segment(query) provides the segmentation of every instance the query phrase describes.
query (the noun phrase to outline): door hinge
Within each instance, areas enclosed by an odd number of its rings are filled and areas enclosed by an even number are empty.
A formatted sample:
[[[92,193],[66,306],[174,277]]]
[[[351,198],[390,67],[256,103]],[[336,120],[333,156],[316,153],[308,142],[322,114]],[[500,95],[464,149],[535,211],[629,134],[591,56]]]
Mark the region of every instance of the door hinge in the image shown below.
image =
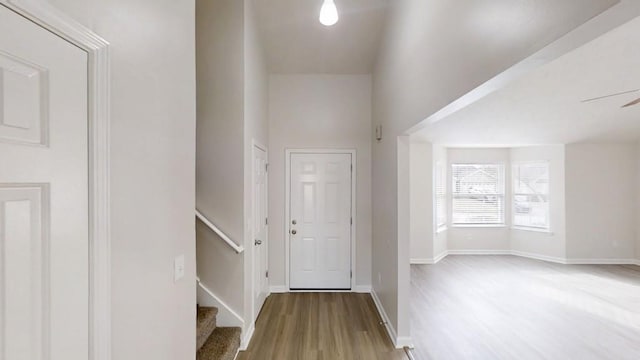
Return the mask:
[[[351,171],[352,173],[353,171],[353,167],[352,163],[350,167]]]
[[[351,216],[350,220],[350,224],[353,225],[353,219]]]
[[[268,225],[268,218],[265,218],[265,225]]]
[[[350,278],[353,278],[353,273],[354,272],[350,271]]]
[[[268,172],[269,164],[267,163],[265,163],[265,172]]]
[[[268,269],[265,273],[265,277],[268,278],[269,272],[268,274]]]

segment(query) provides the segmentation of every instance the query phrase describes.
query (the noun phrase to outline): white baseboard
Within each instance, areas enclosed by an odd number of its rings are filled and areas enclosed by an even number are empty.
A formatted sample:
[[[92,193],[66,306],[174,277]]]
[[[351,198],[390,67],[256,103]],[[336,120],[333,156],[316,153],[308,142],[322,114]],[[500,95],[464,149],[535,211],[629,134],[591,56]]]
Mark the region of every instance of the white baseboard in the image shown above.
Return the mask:
[[[370,293],[372,292],[372,288],[371,285],[356,285],[356,286],[352,291],[352,292],[359,293]]]
[[[433,258],[411,258],[410,260],[410,264],[415,265],[430,265],[438,263],[440,261],[448,255],[448,251],[445,251]]]
[[[448,255],[448,251],[444,250],[446,251],[444,251],[438,255],[433,259],[433,264],[436,264],[446,257]]]
[[[284,286],[270,286],[270,293],[286,293],[290,292],[288,287]]]
[[[350,291],[348,290],[339,291],[333,290],[314,290],[311,292],[344,292],[367,293],[371,293],[371,285],[356,285],[355,288]],[[270,293],[279,293],[302,292],[308,292],[305,290],[297,290],[291,291],[288,287],[284,286],[270,286]]]
[[[379,314],[383,321],[388,334],[393,344],[396,349],[401,349],[405,347],[405,346],[413,348],[413,343],[410,337],[398,337],[396,329],[395,329],[382,305],[380,300],[376,292],[372,288],[371,295],[375,304]]]
[[[414,348],[414,345],[411,337],[398,337],[395,344],[397,350],[398,349],[402,349],[405,347],[412,349]]]
[[[474,249],[470,250],[449,250],[442,253],[432,260],[430,259],[421,259],[426,261],[417,263],[414,264],[435,264],[448,255],[510,255],[533,259],[561,264],[586,265],[636,265],[640,266],[640,260],[634,259],[576,259],[557,257],[533,253],[514,250],[478,250]],[[411,259],[411,264],[413,264],[415,259]]]
[[[244,335],[241,341],[240,347],[239,350],[242,351],[248,350],[247,349],[250,343],[252,337],[255,331],[255,323],[251,323],[249,327],[244,333]]]
[[[411,258],[410,260],[410,264],[419,265],[429,264],[433,264],[433,261],[435,261],[431,258]]]
[[[638,261],[634,259],[566,259],[565,264],[587,265],[637,265]]]
[[[532,253],[513,250],[511,250],[511,254],[517,256],[522,257],[539,260],[556,263],[565,264],[567,263],[565,258],[555,257],[544,255]]]
[[[449,250],[447,251],[447,255],[511,255],[511,251],[509,250],[484,250],[471,249],[467,250]]]
[[[197,301],[201,306],[218,308],[217,320],[217,324],[222,327],[240,327],[244,329],[245,322],[241,316],[239,315],[202,283],[201,283],[198,277],[197,282]]]

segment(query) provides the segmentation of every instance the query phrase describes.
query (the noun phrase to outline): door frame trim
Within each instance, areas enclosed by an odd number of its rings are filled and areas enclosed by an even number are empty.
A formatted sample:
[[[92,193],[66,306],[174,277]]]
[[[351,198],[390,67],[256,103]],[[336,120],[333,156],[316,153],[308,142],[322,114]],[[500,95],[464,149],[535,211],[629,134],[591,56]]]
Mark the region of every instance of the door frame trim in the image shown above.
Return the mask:
[[[109,43],[69,16],[47,2],[24,0],[0,0],[0,6],[4,6],[85,51],[88,55],[88,90],[87,94],[88,114],[89,224],[89,348],[88,360],[111,360],[111,253],[109,196],[110,192],[109,143],[110,135],[110,70]]]
[[[351,180],[351,214],[353,222],[351,228],[351,278],[350,280],[352,292],[356,290],[356,280],[357,276],[356,267],[356,250],[357,208],[356,204],[357,196],[357,150],[354,148],[285,148],[285,215],[284,224],[285,246],[285,287],[288,291],[292,291],[290,287],[290,237],[289,230],[290,208],[290,197],[291,185],[290,181],[291,171],[291,154],[351,154],[351,164],[353,168]]]

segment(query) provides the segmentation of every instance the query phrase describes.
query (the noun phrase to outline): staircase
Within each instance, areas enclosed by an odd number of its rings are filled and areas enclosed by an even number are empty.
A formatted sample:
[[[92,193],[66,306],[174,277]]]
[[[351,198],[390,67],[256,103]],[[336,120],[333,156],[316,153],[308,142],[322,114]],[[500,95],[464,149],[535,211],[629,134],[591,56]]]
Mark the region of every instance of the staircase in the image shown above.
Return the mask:
[[[216,320],[218,309],[214,307],[203,307],[197,306],[197,360],[234,360],[240,345],[241,328],[237,327],[216,327]]]

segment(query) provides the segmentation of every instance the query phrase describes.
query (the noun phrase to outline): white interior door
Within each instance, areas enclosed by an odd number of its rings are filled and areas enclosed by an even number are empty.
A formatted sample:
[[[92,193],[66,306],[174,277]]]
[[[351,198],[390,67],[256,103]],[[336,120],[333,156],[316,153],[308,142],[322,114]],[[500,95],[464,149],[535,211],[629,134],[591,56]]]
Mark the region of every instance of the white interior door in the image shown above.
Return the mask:
[[[254,172],[253,178],[254,180],[253,192],[254,200],[254,227],[253,231],[254,235],[254,264],[255,274],[254,278],[255,314],[257,315],[262,307],[268,293],[267,260],[268,253],[267,234],[267,168],[267,156],[265,151],[259,147],[254,146],[253,156]]]
[[[88,171],[87,54],[73,45],[0,5],[0,360],[86,360],[88,356],[89,300],[88,229]]]
[[[352,197],[351,154],[325,154],[291,153],[290,158],[290,214],[289,225],[290,247],[290,289],[351,289],[351,203]]]

